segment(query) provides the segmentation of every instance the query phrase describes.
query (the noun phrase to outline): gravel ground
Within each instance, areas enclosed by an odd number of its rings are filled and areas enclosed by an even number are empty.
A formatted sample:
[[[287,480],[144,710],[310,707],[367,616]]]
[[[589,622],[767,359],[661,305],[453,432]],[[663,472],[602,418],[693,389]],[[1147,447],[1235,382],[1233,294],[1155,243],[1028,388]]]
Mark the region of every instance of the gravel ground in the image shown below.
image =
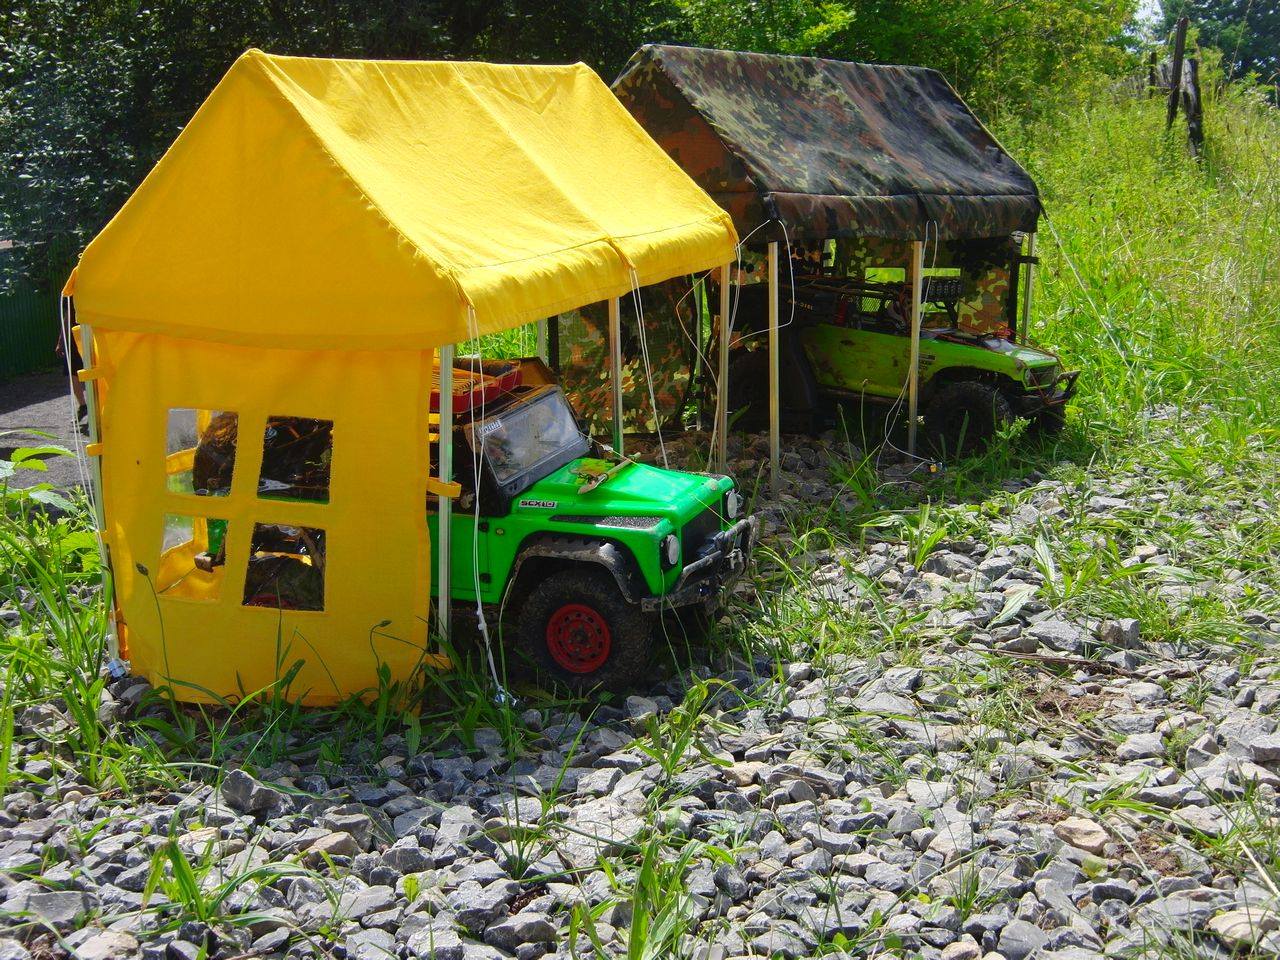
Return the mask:
[[[60,372],[24,376],[0,383],[0,457],[7,457],[15,447],[53,443],[74,449],[74,438],[71,432],[75,408],[65,374]],[[80,485],[75,460],[65,457],[56,457],[47,461],[48,467],[46,472],[19,471],[12,482],[20,487],[35,483],[52,483],[55,487],[67,489]],[[32,431],[49,435],[43,438]]]
[[[11,931],[0,955],[179,958],[259,956],[433,957],[445,960],[625,955],[628,937],[635,956],[803,958],[833,952],[949,960],[1074,960],[1127,955],[1226,957],[1238,951],[1280,953],[1280,901],[1272,877],[1280,767],[1278,617],[1249,610],[1233,642],[1188,642],[1169,624],[1204,600],[1248,600],[1250,571],[1211,582],[1197,576],[1196,550],[1214,550],[1277,502],[1222,500],[1149,472],[1012,480],[977,508],[971,534],[923,544],[909,537],[857,547],[797,544],[792,514],[842,503],[812,442],[788,446],[786,497],[763,508],[773,549],[788,549],[797,572],[785,609],[767,586],[743,586],[738,630],[757,637],[750,660],[730,651],[594,712],[522,706],[527,749],[512,758],[498,730],[477,728],[472,747],[454,739],[427,752],[396,735],[330,756],[308,736],[296,736],[287,762],[252,771],[228,767],[217,786],[197,781],[138,800],[92,790],[59,772],[40,745],[68,721],[55,707],[32,708],[18,717],[27,790],[8,794],[0,820],[0,897]],[[1113,582],[1136,589],[1133,615],[1098,618],[1073,604],[1089,558],[1054,564],[1058,540],[1122,529]],[[173,850],[195,866],[192,883],[220,902],[200,920],[170,884],[151,890],[156,853]],[[145,706],[145,683],[112,681],[100,707],[114,721],[162,710]],[[793,637],[788,623],[818,623],[833,635]],[[1159,535],[1177,517],[1180,548]],[[759,440],[737,466],[758,466]],[[794,619],[795,605],[823,617]]]

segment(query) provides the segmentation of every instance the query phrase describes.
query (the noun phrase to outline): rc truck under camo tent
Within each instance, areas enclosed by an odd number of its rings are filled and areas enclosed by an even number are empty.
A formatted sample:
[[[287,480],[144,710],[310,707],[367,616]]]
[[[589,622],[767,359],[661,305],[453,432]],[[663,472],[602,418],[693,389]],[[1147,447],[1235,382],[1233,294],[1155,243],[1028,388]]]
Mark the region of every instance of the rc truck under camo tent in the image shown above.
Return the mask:
[[[730,214],[745,245],[741,270],[720,272],[717,391],[719,462],[724,463],[725,424],[731,410],[748,424],[768,420],[775,482],[780,430],[817,427],[835,397],[907,402],[909,442],[914,449],[918,403],[932,439],[963,447],[992,433],[999,421],[1019,413],[1053,429],[1074,387],[1075,374],[1064,373],[1055,357],[1025,343],[1031,300],[1035,229],[1042,208],[1034,182],[995,140],[940,74],[930,69],[654,45],[640,48],[612,86],[619,99],[666,152]]]
[[[589,68],[305,59],[249,52],[235,63],[154,170],[85,252],[65,291],[74,301],[89,393],[95,501],[114,583],[115,630],[134,671],[192,701],[247,697],[287,676],[289,697],[328,702],[448,661],[428,645],[429,599],[437,593],[440,634],[448,632],[450,600],[492,601],[511,586],[525,597],[520,632],[563,679],[584,687],[638,673],[646,628],[667,605],[706,606],[742,566],[754,530],[729,479],[656,470],[610,456],[582,434],[566,401],[538,362],[454,367],[453,344],[603,300],[611,303],[645,285],[725,264],[736,255],[731,220],[648,138]],[[465,448],[455,483],[453,443]],[[451,534],[465,536],[464,549],[450,553]]]

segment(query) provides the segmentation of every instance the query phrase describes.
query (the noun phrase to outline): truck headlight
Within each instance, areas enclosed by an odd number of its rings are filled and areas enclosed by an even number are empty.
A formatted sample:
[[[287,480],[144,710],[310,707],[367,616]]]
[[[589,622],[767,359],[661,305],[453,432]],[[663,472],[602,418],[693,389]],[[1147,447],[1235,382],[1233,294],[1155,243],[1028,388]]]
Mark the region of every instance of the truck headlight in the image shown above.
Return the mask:
[[[724,503],[724,513],[726,518],[730,520],[735,520],[739,517],[742,506],[742,500],[740,495],[736,490],[732,489],[726,493]]]
[[[660,555],[664,565],[668,569],[673,567],[679,562],[680,556],[680,540],[673,534],[668,534],[662,540],[660,546]]]

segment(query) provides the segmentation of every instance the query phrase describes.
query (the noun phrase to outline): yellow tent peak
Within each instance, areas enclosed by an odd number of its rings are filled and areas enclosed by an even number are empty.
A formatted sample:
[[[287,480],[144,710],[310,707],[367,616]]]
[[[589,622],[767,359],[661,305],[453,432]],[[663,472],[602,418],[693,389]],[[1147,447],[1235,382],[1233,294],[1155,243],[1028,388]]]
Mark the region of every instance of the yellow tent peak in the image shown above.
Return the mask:
[[[275,56],[253,48],[238,58],[166,154],[84,254],[75,277],[77,309],[96,326],[240,344],[318,348],[423,348],[516,325],[628,291],[634,272],[643,285],[731,260],[737,240],[727,216],[656,146],[587,66],[524,66],[466,62],[369,61]]]

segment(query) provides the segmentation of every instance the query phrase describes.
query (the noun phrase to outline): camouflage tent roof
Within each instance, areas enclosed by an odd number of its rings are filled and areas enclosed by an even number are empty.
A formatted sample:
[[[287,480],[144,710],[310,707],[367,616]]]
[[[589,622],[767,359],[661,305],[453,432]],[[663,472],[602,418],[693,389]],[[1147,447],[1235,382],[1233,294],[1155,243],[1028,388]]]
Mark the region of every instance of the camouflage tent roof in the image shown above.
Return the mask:
[[[615,93],[653,138],[731,215],[742,238],[771,219],[784,222],[790,237],[872,236],[901,239],[992,237],[1034,229],[1041,206],[1033,180],[999,145],[940,73],[930,69],[648,44],[638,50],[614,84]]]

